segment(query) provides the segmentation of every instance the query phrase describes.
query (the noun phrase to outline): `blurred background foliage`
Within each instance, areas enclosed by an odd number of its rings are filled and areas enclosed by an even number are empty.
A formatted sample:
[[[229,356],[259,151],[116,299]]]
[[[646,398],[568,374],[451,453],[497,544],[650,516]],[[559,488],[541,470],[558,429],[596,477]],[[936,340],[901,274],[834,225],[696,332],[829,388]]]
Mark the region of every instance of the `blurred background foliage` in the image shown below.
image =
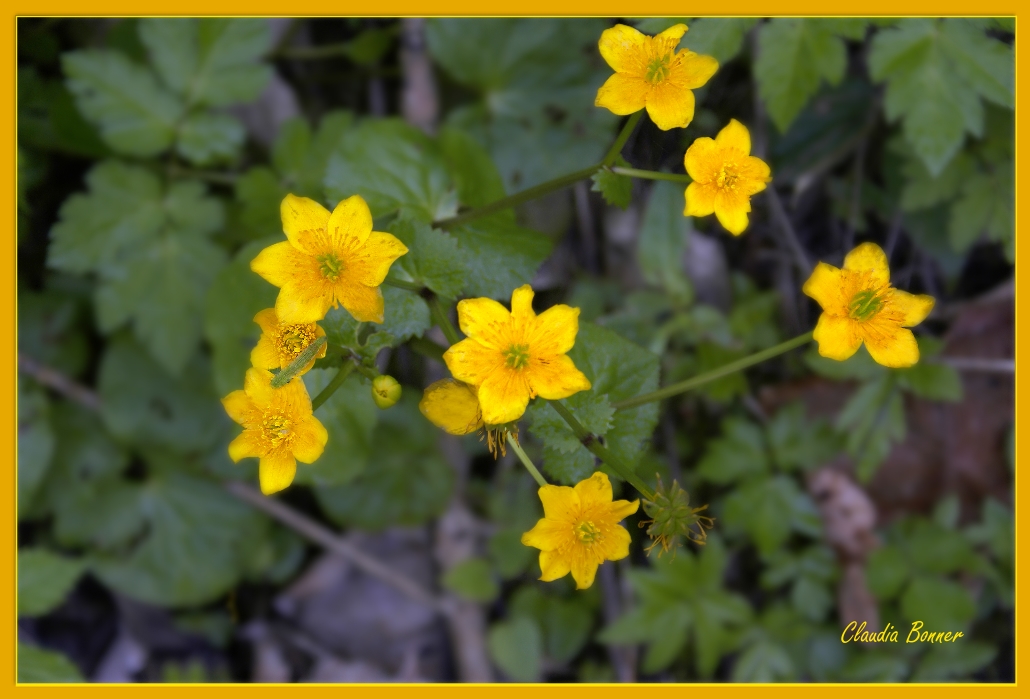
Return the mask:
[[[21,681],[888,681],[1014,681],[1013,417],[1014,19],[907,19],[703,18],[691,21],[682,45],[720,60],[720,72],[697,93],[698,111],[689,128],[662,133],[645,120],[622,154],[633,167],[681,172],[685,147],[737,117],[751,128],[755,152],[771,163],[775,182],[755,200],[750,230],[734,240],[709,219],[684,219],[682,186],[600,177],[511,210],[444,232],[430,223],[600,161],[620,122],[592,100],[609,71],[595,49],[606,19],[321,20],[20,18],[18,26],[19,674]],[[330,552],[302,526],[284,524],[225,484],[255,480],[255,463],[231,464],[225,450],[234,430],[217,399],[240,386],[258,330],[251,317],[273,303],[276,290],[248,270],[249,259],[282,234],[277,207],[287,191],[332,204],[356,192],[368,200],[380,230],[390,230],[411,247],[394,272],[449,299],[484,295],[506,300],[515,286],[532,281],[542,307],[563,301],[581,307],[583,324],[571,355],[595,386],[566,403],[647,481],[678,479],[717,520],[708,542],[660,559],[643,554],[638,514],[627,522],[635,541],[630,559],[603,566],[593,589],[575,593],[567,580],[539,584],[535,552],[518,541],[541,513],[532,482],[510,456],[495,463],[475,437],[446,438],[418,414],[420,390],[445,370],[415,350],[423,335],[441,341],[422,297],[387,286],[384,325],[358,324],[340,308],[322,322],[330,340],[372,359],[404,383],[404,400],[385,412],[373,407],[367,380],[354,374],[317,414],[331,434],[326,452],[276,502],[393,570],[393,584]],[[885,370],[863,352],[841,364],[808,349],[660,404],[614,413],[610,403],[727,363],[812,327],[818,310],[799,292],[811,260],[837,264],[862,239],[885,247],[896,286],[937,297],[936,311],[918,331],[923,361],[909,370]],[[522,440],[552,481],[571,484],[595,470],[594,459],[551,411],[532,406]],[[853,618],[899,631],[899,644],[842,644],[841,629]],[[965,631],[954,645],[904,644],[915,619],[929,630]],[[303,378],[312,394],[328,384],[340,359],[330,356]],[[436,604],[398,592],[397,577],[431,591]],[[652,34],[680,19],[625,20]]]

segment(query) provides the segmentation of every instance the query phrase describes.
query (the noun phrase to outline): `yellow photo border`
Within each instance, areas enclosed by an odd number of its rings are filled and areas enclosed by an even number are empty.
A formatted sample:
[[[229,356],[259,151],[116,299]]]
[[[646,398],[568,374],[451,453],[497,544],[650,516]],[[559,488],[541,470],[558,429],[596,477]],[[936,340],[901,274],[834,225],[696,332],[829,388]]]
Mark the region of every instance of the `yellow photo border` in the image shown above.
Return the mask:
[[[184,0],[143,4],[121,0],[102,0],[86,3],[67,0],[12,1],[10,30],[2,42],[5,68],[0,74],[9,109],[2,110],[3,126],[9,135],[1,149],[8,166],[0,176],[0,188],[9,191],[10,254],[0,264],[0,272],[7,281],[0,292],[0,318],[11,333],[11,341],[0,346],[0,362],[12,367],[10,373],[0,375],[1,442],[10,458],[2,490],[10,507],[3,525],[0,586],[0,596],[9,600],[0,617],[4,631],[0,640],[0,685],[27,696],[80,693],[98,697],[129,692],[146,694],[188,691],[207,696],[273,697],[285,690],[316,696],[378,697],[391,695],[441,697],[492,695],[556,697],[560,696],[625,697],[628,691],[653,696],[683,697],[689,692],[715,693],[721,696],[758,692],[783,696],[828,692],[849,694],[874,692],[897,696],[961,696],[973,691],[1010,695],[1017,690],[1021,668],[1030,662],[1026,636],[1027,617],[1015,609],[1016,630],[1015,651],[1016,684],[894,684],[886,685],[789,683],[738,685],[720,683],[607,685],[549,684],[442,684],[268,685],[244,684],[18,685],[16,681],[17,439],[16,381],[17,245],[17,143],[16,120],[17,17],[21,16],[194,16],[211,15],[284,16],[627,16],[827,16],[827,2],[784,0],[773,3],[743,0],[718,8],[726,11],[712,14],[711,7],[670,0],[649,0],[641,4],[617,0],[529,0],[485,3],[468,0],[437,0],[431,4],[414,0],[387,0],[366,4],[308,0],[290,4],[287,14],[283,3],[266,0]],[[833,7],[835,16],[1016,16],[1018,27],[1019,4],[1013,1],[987,2],[870,0]],[[1030,131],[1023,123],[1030,118],[1030,93],[1026,88],[1030,58],[1019,50],[1017,31],[1016,64],[1016,250],[1019,257],[1021,194],[1030,194],[1026,179],[1030,150],[1020,136]],[[1027,381],[1015,375],[1015,486],[1016,598],[1027,580],[1028,557],[1019,555],[1019,542],[1027,539],[1028,520],[1020,518],[1018,502],[1028,500],[1018,477],[1020,465],[1020,414],[1024,416],[1028,398]],[[1016,271],[1015,353],[1018,365],[1027,351],[1027,324],[1020,319],[1027,306]]]

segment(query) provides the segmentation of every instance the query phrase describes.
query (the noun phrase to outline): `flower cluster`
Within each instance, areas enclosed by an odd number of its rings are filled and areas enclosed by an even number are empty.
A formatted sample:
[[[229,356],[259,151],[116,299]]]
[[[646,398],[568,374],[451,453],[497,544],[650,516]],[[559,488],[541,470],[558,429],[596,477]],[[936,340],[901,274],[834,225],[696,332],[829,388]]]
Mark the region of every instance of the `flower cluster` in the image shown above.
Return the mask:
[[[356,320],[383,323],[383,298],[380,288],[393,261],[408,251],[395,236],[372,230],[372,215],[365,201],[357,195],[341,201],[331,213],[314,200],[288,194],[281,203],[282,224],[287,240],[264,248],[251,263],[251,269],[280,289],[274,308],[262,310],[253,318],[263,332],[251,355],[252,368],[246,374],[244,388],[228,395],[222,401],[228,415],[245,429],[229,446],[229,456],[236,462],[247,457],[259,457],[259,479],[262,492],[267,495],[288,487],[294,479],[297,461],[310,464],[320,457],[329,438],[326,429],[313,414],[312,402],[301,376],[311,369],[317,359],[326,356],[325,331],[318,325],[330,308],[341,304]],[[399,396],[400,385],[383,381],[373,385],[373,397],[380,406],[392,404]],[[273,371],[284,372],[280,388]]]

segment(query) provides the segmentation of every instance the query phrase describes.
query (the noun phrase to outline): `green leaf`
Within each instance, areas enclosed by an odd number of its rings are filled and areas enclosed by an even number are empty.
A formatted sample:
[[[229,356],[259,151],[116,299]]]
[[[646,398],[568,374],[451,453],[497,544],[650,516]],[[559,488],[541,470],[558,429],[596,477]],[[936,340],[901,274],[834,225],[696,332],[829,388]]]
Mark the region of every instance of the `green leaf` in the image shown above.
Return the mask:
[[[731,529],[745,531],[762,554],[770,554],[785,543],[792,530],[798,529],[811,507],[811,501],[799,488],[794,479],[783,475],[751,479],[729,494],[725,501],[723,519]]]
[[[103,549],[112,549],[126,544],[139,533],[144,524],[142,515],[136,506],[136,485],[121,479],[120,475],[129,462],[128,452],[109,436],[96,413],[67,403],[56,406],[54,413],[54,425],[61,435],[54,457],[53,467],[44,485],[43,494],[47,507],[53,518],[53,533],[56,541],[63,546],[91,546]]]
[[[63,602],[81,575],[84,568],[83,561],[58,555],[44,548],[23,549],[18,550],[18,616],[41,616],[49,613]]]
[[[60,80],[41,80],[34,66],[20,66],[18,70],[18,142],[38,149],[59,151],[89,158],[101,159],[112,154],[91,123],[86,121],[76,107],[71,94]]]
[[[494,214],[455,228],[452,233],[462,254],[466,277],[464,291],[467,296],[484,296],[497,299],[509,299],[513,289],[531,282],[537,270],[553,249],[553,241],[544,234],[519,226],[503,214]]]
[[[428,224],[421,221],[402,218],[394,222],[390,227],[390,231],[408,247],[409,251],[397,261],[396,266],[405,272],[411,281],[420,283],[447,299],[456,299],[461,293],[464,283],[464,268],[457,241],[447,232],[431,228]]]
[[[233,116],[226,114],[197,113],[188,117],[181,125],[176,146],[177,152],[195,165],[207,165],[217,162],[234,160],[246,138],[246,132],[242,123]]]
[[[694,375],[698,375],[718,369],[745,356],[745,352],[740,349],[733,349],[711,342],[706,341],[698,343],[696,350]],[[721,402],[726,402],[739,395],[746,393],[748,389],[747,379],[743,372],[735,372],[704,384],[696,390],[713,400]]]
[[[489,562],[482,558],[473,557],[462,561],[449,569],[442,578],[441,583],[445,588],[453,592],[461,598],[475,602],[486,603],[490,602],[498,596],[500,588],[493,575]]]
[[[900,682],[906,678],[909,668],[909,662],[892,649],[881,653],[876,651],[855,655],[843,670],[841,678],[850,682],[884,683],[893,682]]]
[[[981,641],[967,641],[963,639],[955,643],[945,643],[941,645],[932,645],[928,652],[923,656],[911,678],[911,682],[944,682],[956,679],[972,679],[972,675],[988,666],[998,654],[997,647]]]
[[[139,36],[149,52],[152,62],[166,85],[183,97],[187,104],[219,106],[252,101],[258,97],[271,77],[272,68],[257,61],[271,48],[272,37],[268,20],[261,18],[144,18],[139,21]]]
[[[906,532],[904,547],[907,552],[907,557],[914,570],[930,573],[950,573],[970,568],[974,555],[968,540],[957,536],[955,532],[931,520],[918,519],[911,523],[911,529]]]
[[[687,240],[691,233],[691,219],[683,215],[684,194],[682,186],[671,182],[657,182],[652,189],[640,229],[638,241],[637,257],[645,281],[664,289],[680,304],[686,306],[693,300],[693,289],[683,269],[683,258],[687,248]]]
[[[817,347],[813,346],[805,353],[804,360],[810,369],[822,377],[838,381],[847,381],[851,380],[868,381],[882,376],[886,373],[886,369],[874,361],[863,345],[853,356],[843,362],[823,357],[818,354]]]
[[[681,40],[680,45],[699,54],[713,56],[720,64],[724,64],[735,57],[741,50],[745,35],[756,23],[758,19],[743,17],[703,17],[689,23],[689,31]]]
[[[836,422],[836,428],[846,435],[846,447],[849,454],[859,460],[855,467],[860,481],[867,482],[890,452],[894,442],[904,439],[906,428],[904,406],[901,394],[896,388],[893,375],[885,373],[879,377],[867,382],[856,391],[839,413]]]
[[[963,253],[985,232],[990,240],[1002,243],[1008,259],[1014,262],[1015,214],[1014,167],[1012,161],[997,165],[993,172],[981,172],[966,180],[959,197],[952,207],[948,230],[951,246],[956,252]]]
[[[311,466],[302,465],[298,467],[297,482],[321,487],[338,486],[349,482],[364,472],[367,464],[374,452],[373,434],[379,411],[373,402],[369,385],[356,374],[352,374],[324,405],[319,407],[316,416],[326,428],[329,434],[329,440],[321,457]],[[338,369],[315,369],[310,371],[302,377],[312,399],[332,381]]]
[[[728,417],[722,421],[723,436],[709,441],[707,450],[697,467],[697,474],[706,481],[724,485],[743,480],[748,480],[768,472],[769,468],[769,459],[761,429],[750,421],[734,417]]]
[[[974,601],[969,592],[960,584],[943,578],[919,575],[910,582],[901,599],[901,612],[906,620],[923,622],[922,632],[965,631],[968,624],[974,617],[976,609]]]
[[[380,420],[373,433],[375,466],[343,486],[319,488],[314,491],[325,513],[341,526],[353,526],[371,530],[380,530],[390,526],[419,526],[444,511],[451,496],[454,478],[454,471],[440,456],[436,443],[437,429],[423,417],[417,408],[418,398],[410,391],[405,391],[400,401],[389,410],[380,413]]]
[[[798,469],[809,470],[821,465],[836,455],[843,446],[839,437],[825,420],[807,418],[803,402],[795,402],[781,409],[768,423],[767,430],[774,463],[780,468],[786,470]]]
[[[577,393],[565,400],[566,406],[576,415],[582,414],[598,429],[603,426],[606,417],[610,417],[610,426],[604,434],[604,445],[623,463],[631,467],[636,464],[657,423],[659,406],[653,403],[610,414],[610,407],[605,405],[657,389],[658,379],[658,357],[611,331],[591,323],[581,323],[574,348],[567,354],[592,383],[590,391]],[[554,412],[548,405],[533,406],[531,416],[535,437],[539,419],[550,428],[543,428],[548,437],[543,464],[549,475],[566,483],[574,483],[593,472],[594,456],[580,444],[544,411]],[[597,400],[606,397],[606,401]]]
[[[488,149],[498,167],[508,192],[518,191],[598,162],[611,142],[616,116],[592,106],[596,89],[611,72],[597,57],[596,44],[607,23],[600,19],[569,18],[437,19],[427,21],[427,41],[430,54],[448,75],[480,96],[477,103],[451,111],[446,125],[467,132]]]
[[[36,494],[50,467],[56,443],[55,435],[51,426],[49,404],[46,394],[34,385],[22,378],[18,382],[18,467],[18,499],[17,504],[19,520],[29,512]]]
[[[270,522],[250,507],[228,494],[218,482],[186,473],[177,459],[162,468],[152,457],[150,463],[152,475],[137,492],[136,506],[147,522],[146,535],[127,556],[96,555],[94,569],[101,580],[120,594],[147,603],[168,607],[206,604],[216,599],[238,584],[256,547],[264,539]]]
[[[267,239],[263,241],[255,241],[243,247],[230,262],[219,271],[208,289],[204,319],[204,336],[211,346],[214,384],[218,395],[223,396],[241,387],[246,370],[251,366],[250,355],[262,331],[252,319],[260,311],[274,306],[278,290],[250,270],[250,262],[265,247],[279,239]]]
[[[416,128],[398,119],[365,120],[342,135],[336,149],[328,160],[324,183],[329,200],[335,202],[355,194],[361,194],[377,218],[394,213],[401,209],[427,223],[454,215],[458,206],[444,159],[436,143]]]
[[[549,401],[541,399],[534,402],[527,412],[531,422],[530,432],[550,449],[555,449],[566,455],[579,450],[582,445],[563,418],[549,405]],[[606,396],[584,391],[565,399],[565,404],[584,427],[595,435],[604,436],[610,429],[615,412]]]
[[[273,146],[272,163],[282,179],[282,184],[294,193],[320,200],[323,189],[323,181],[328,162],[343,137],[354,126],[354,114],[345,110],[334,110],[323,115],[313,136],[306,121],[300,118],[284,122]],[[274,210],[277,231],[282,229],[279,220],[279,205],[281,197],[269,203],[269,208]]]
[[[536,550],[521,544],[521,537],[526,528],[522,526],[498,528],[488,541],[488,550],[491,560],[501,578],[507,580],[517,577],[523,573],[536,558]]]
[[[904,211],[914,211],[934,206],[954,200],[968,180],[974,174],[975,164],[969,153],[960,152],[935,176],[929,171],[924,163],[913,153],[903,161],[902,171],[905,176],[905,186],[902,192],[901,206]],[[905,155],[910,152],[905,148]]]
[[[773,121],[783,133],[808,101],[817,91],[823,79],[832,86],[838,84],[844,76],[847,55],[845,45],[840,37],[859,38],[864,31],[864,20],[794,18],[774,18],[758,29],[758,54],[754,69],[759,92]]]
[[[782,645],[771,640],[763,640],[752,645],[737,659],[733,669],[732,682],[767,682],[788,681],[794,677],[795,673],[794,665],[789,655]]]
[[[899,386],[925,399],[939,401],[956,402],[961,400],[963,393],[962,382],[957,370],[950,366],[924,358],[914,366],[908,368],[897,370]]]
[[[965,535],[970,541],[980,544],[986,544],[994,557],[1002,564],[1008,567],[1013,567],[1015,546],[1014,537],[1015,533],[1013,512],[999,502],[993,499],[986,499],[983,506],[981,522],[966,529]]]
[[[205,186],[198,182],[173,183],[162,195],[158,180],[146,170],[109,161],[96,166],[87,177],[90,194],[71,196],[60,209],[60,220],[50,232],[53,238],[48,265],[74,272],[96,271],[101,279],[95,299],[99,328],[109,333],[131,319],[138,337],[167,369],[178,374],[199,344],[205,292],[224,261],[224,253],[206,237],[222,225],[224,216],[219,200],[206,196]]]
[[[17,647],[18,683],[82,683],[86,681],[77,667],[64,655],[55,651],[45,650],[19,641]]]
[[[541,675],[542,638],[538,625],[527,617],[519,617],[508,621],[495,624],[490,628],[487,637],[487,647],[494,663],[512,680],[520,682],[539,682]]]
[[[87,341],[79,322],[82,312],[82,298],[52,287],[38,293],[21,287],[17,292],[18,308],[18,350],[29,356],[72,377],[78,376],[85,367],[89,357]]]
[[[460,130],[444,127],[438,137],[438,144],[445,159],[448,170],[456,186],[459,200],[464,205],[470,207],[479,207],[505,197],[505,190],[503,180],[485,148],[468,134]],[[506,214],[509,218],[515,218],[510,209]]]
[[[594,182],[590,190],[600,192],[607,203],[625,210],[631,202],[633,185],[632,178],[617,174],[606,167],[597,171],[590,179]],[[629,167],[629,163],[619,154],[612,165],[623,167]]]
[[[119,335],[109,343],[100,364],[98,386],[101,402],[101,414],[107,427],[114,436],[134,444],[153,444],[177,451],[187,452],[201,450],[211,445],[228,419],[211,388],[209,366],[200,356],[196,356],[180,378],[173,378],[159,366],[131,339]]]
[[[143,157],[154,156],[166,150],[174,139],[175,127],[183,112],[183,106],[177,98],[160,86],[150,70],[135,64],[122,54],[111,51],[84,50],[63,54],[62,65],[68,90],[74,95],[78,108],[87,119],[97,125],[105,143],[120,154]]]
[[[902,550],[892,545],[886,545],[873,550],[869,556],[865,572],[870,591],[881,601],[893,599],[901,592],[903,586],[911,575],[911,568],[908,560]]]
[[[966,19],[950,18],[945,20],[904,19],[895,28],[882,30],[874,38],[869,58],[870,74],[875,81],[888,83],[884,106],[888,120],[895,121],[902,119],[905,137],[933,175],[938,175],[961,147],[966,132],[978,136],[983,132],[984,110],[980,96],[1006,106],[1012,106],[1014,64],[1010,47],[983,35],[982,30]]]

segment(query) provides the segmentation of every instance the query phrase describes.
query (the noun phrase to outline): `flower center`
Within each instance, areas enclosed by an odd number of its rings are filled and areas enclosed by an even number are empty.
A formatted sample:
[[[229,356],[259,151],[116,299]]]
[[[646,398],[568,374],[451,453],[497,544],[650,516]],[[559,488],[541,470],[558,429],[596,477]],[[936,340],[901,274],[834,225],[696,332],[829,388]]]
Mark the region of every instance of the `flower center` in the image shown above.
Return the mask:
[[[292,440],[293,435],[291,431],[292,421],[285,415],[281,412],[270,412],[263,415],[262,428],[262,433],[263,439],[269,443],[273,448],[277,448],[285,444],[289,444]]]
[[[315,340],[315,324],[296,324],[281,326],[277,342],[277,348],[280,354],[284,355],[293,360]]]
[[[528,353],[529,345],[511,345],[505,352],[505,362],[508,367],[516,370],[520,370],[528,364],[530,358]]]
[[[849,305],[849,315],[852,319],[860,321],[867,321],[881,310],[884,304],[882,297],[876,290],[866,289],[857,292],[853,297]]]
[[[333,253],[328,253],[315,258],[320,264],[320,272],[325,278],[331,281],[337,281],[344,268],[343,262]]]
[[[583,521],[576,528],[576,533],[580,542],[584,544],[593,544],[601,538],[601,530],[590,521]]]
[[[739,176],[735,167],[731,164],[724,164],[721,169],[716,181],[717,186],[721,188],[734,189]]]
[[[645,79],[651,84],[655,84],[667,78],[669,74],[669,55],[663,55],[652,58],[647,67]]]

